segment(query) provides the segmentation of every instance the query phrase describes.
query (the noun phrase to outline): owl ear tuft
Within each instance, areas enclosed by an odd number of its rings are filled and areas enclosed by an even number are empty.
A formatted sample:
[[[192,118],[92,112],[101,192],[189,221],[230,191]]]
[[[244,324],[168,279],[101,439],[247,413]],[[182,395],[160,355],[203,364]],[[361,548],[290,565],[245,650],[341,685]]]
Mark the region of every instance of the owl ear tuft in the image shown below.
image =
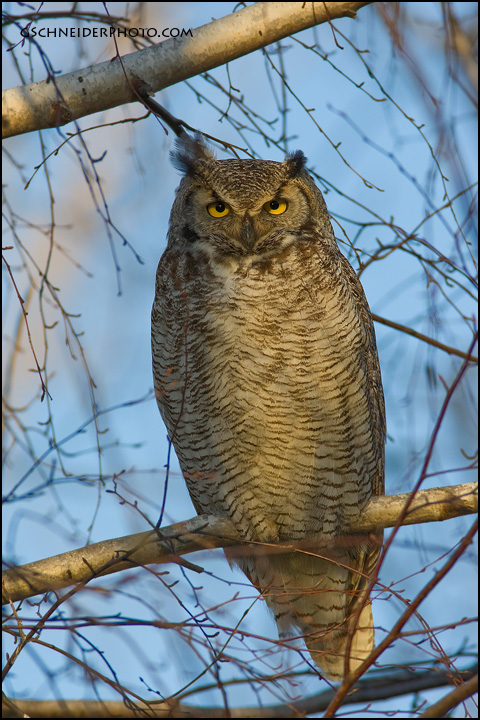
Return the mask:
[[[198,131],[193,137],[185,133],[176,139],[175,144],[175,149],[170,154],[172,163],[175,168],[185,174],[192,175],[196,173],[198,162],[202,160],[214,160],[215,157],[206,144],[202,136]]]
[[[288,154],[283,163],[288,177],[293,178],[297,176],[301,173],[305,166],[307,159],[303,152],[298,150],[293,153]]]

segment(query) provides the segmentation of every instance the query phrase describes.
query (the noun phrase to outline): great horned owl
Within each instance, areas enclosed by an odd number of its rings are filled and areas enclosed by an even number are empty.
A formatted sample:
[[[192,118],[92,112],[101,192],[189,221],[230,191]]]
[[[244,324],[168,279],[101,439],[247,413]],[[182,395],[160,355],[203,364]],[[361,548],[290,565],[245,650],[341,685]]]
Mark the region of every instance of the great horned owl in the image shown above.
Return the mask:
[[[197,512],[231,518],[242,540],[253,543],[235,555],[227,551],[230,561],[234,560],[263,595],[274,614],[282,638],[295,632],[303,637],[314,662],[330,679],[339,679],[358,666],[373,648],[374,632],[370,601],[363,591],[379,559],[379,538],[349,533],[349,526],[361,513],[372,495],[383,494],[385,422],[383,392],[372,319],[359,279],[337,246],[323,196],[305,169],[305,156],[299,151],[280,161],[217,159],[199,138],[181,138],[173,162],[184,174],[171,213],[167,248],[159,262],[152,316],[153,367],[156,398]],[[274,552],[277,543],[288,543],[291,552]]]

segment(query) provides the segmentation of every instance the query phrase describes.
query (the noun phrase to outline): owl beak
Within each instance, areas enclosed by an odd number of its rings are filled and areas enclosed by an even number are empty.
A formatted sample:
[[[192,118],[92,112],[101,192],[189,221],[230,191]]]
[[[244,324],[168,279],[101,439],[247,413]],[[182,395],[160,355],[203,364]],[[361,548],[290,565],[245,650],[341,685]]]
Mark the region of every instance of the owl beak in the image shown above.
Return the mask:
[[[241,234],[240,239],[242,244],[248,253],[252,251],[256,240],[252,220],[249,216],[244,216],[242,223]]]

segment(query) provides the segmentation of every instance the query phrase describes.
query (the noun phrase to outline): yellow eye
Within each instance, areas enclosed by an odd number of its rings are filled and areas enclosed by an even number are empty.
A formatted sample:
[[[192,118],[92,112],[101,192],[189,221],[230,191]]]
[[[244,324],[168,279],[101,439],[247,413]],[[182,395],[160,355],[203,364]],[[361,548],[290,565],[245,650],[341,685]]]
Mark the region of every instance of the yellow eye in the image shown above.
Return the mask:
[[[216,201],[207,205],[207,210],[209,214],[213,217],[218,218],[224,217],[229,214],[230,210],[229,206],[224,203],[220,201]]]
[[[283,214],[286,210],[288,206],[286,201],[280,200],[273,200],[268,202],[263,205],[264,210],[271,214],[276,215]]]

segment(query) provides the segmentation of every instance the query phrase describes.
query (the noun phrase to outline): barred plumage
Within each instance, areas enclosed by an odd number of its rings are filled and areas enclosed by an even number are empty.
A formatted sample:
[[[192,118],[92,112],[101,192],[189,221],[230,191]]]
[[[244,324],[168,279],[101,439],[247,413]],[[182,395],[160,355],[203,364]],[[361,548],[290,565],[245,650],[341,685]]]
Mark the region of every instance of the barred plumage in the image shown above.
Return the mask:
[[[157,400],[197,512],[230,517],[244,541],[299,544],[295,551],[275,555],[266,544],[263,554],[226,552],[264,594],[282,635],[295,630],[303,636],[314,661],[331,679],[338,679],[369,655],[374,641],[371,607],[363,591],[378,561],[379,545],[366,536],[352,536],[347,530],[373,494],[383,494],[385,421],[382,385],[371,316],[359,279],[337,247],[322,195],[305,169],[303,153],[288,156],[283,163],[257,160],[217,160],[198,138],[180,141],[174,162],[184,173],[171,213],[168,246],[159,263],[152,317],[153,367]],[[349,658],[345,658],[348,634],[353,635]]]

